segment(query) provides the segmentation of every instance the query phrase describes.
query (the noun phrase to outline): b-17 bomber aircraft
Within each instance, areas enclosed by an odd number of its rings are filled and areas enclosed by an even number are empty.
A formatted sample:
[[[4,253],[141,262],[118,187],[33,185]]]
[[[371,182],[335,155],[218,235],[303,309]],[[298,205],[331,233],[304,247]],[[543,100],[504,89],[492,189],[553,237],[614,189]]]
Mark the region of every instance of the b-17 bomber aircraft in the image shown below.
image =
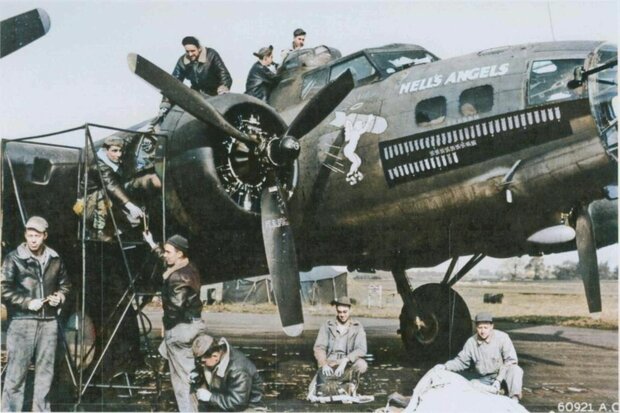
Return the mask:
[[[471,319],[466,303],[451,287],[486,256],[504,257],[578,250],[590,312],[602,310],[595,249],[618,242],[615,191],[617,184],[617,46],[599,41],[571,41],[506,46],[443,60],[420,46],[401,44],[365,49],[344,57],[334,48],[323,46],[291,52],[279,68],[280,81],[266,103],[249,96],[231,93],[214,97],[202,96],[139,55],[129,55],[129,68],[175,103],[153,136],[139,130],[117,133],[128,142],[124,162],[129,178],[140,173],[149,155],[153,169],[163,183],[163,192],[154,191],[147,206],[151,222],[165,227],[167,233],[184,233],[197,248],[192,256],[206,284],[270,272],[284,331],[291,336],[302,334],[303,317],[299,292],[299,271],[322,265],[343,265],[363,271],[390,270],[403,300],[400,334],[411,356],[446,359],[460,349],[471,333]],[[5,150],[5,176],[13,176],[22,189],[20,196],[30,215],[50,210],[66,224],[62,231],[65,248],[75,244],[78,224],[70,205],[79,195],[79,155],[66,156],[67,148],[21,143],[19,149]],[[444,279],[413,290],[404,270],[435,265],[452,259]],[[459,257],[473,257],[453,275]],[[5,177],[5,192],[14,191]],[[40,201],[53,195],[57,202]]]

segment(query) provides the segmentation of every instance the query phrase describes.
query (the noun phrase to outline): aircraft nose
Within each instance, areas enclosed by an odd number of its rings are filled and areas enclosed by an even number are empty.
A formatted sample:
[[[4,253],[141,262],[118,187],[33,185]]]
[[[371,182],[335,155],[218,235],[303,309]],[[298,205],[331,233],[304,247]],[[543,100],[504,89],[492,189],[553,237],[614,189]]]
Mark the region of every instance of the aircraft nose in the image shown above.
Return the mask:
[[[604,145],[607,151],[613,159],[617,162],[618,158],[618,131],[617,116],[619,108],[617,74],[617,47],[615,44],[605,43],[595,50],[594,56],[590,62],[588,70],[592,71],[593,68],[608,66],[604,69],[596,72],[588,76],[588,91],[591,110],[596,122],[599,134]]]

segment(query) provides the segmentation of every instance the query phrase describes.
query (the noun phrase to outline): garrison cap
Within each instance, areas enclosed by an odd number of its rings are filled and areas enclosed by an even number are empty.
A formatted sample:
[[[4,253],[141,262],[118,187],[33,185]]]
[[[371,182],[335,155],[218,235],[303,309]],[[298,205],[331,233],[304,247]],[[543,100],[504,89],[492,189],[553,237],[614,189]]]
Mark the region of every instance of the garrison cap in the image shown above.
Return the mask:
[[[491,323],[493,323],[493,318],[490,312],[481,312],[475,315],[475,322],[478,323],[486,322]]]
[[[342,305],[351,307],[352,305],[351,299],[347,296],[342,296],[332,301],[331,304],[334,305],[339,306],[337,305]]]
[[[299,28],[294,31],[293,36],[295,37],[303,35],[306,35],[306,32],[301,28]]]
[[[178,234],[176,234],[172,236],[166,241],[166,243],[171,245],[178,250],[182,251],[186,255],[189,248],[188,240],[184,237]]]
[[[110,136],[104,139],[104,147],[108,148],[112,146],[117,146],[123,148],[125,144],[125,140],[117,136]]]
[[[272,53],[273,49],[273,47],[272,45],[268,45],[270,46],[263,47],[258,50],[258,52],[254,52],[253,55],[260,59],[265,58],[263,57],[267,56]]]
[[[198,335],[194,340],[192,344],[192,351],[195,358],[199,358],[206,354],[209,349],[213,346],[214,342],[214,338],[212,336],[203,333]]]
[[[43,218],[39,216],[31,216],[33,217],[29,218],[26,224],[26,229],[33,229],[38,232],[43,233],[47,231],[48,227],[49,226],[47,221]]]

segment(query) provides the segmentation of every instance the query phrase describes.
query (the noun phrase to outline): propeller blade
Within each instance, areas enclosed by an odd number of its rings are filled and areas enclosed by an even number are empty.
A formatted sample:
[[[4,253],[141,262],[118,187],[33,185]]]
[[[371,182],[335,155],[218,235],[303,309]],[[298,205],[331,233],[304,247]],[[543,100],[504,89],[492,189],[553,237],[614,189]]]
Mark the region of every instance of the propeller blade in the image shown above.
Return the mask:
[[[196,91],[191,89],[174,77],[143,57],[137,54],[132,53],[128,55],[128,63],[130,68],[134,73],[159,90],[165,96],[189,113],[198,119],[206,123],[213,125],[227,134],[243,142],[256,145],[259,141],[241,132],[227,121],[201,94]]]
[[[576,221],[576,241],[579,259],[579,267],[584,285],[588,305],[590,313],[600,312],[602,308],[596,247],[592,220],[589,213],[587,205],[580,205]]]
[[[350,70],[347,70],[336,79],[325,86],[315,95],[311,99],[291,123],[285,135],[294,137],[300,139],[314,128],[330,113],[336,108],[354,87],[354,82]]]
[[[303,331],[303,316],[300,292],[300,285],[296,254],[292,229],[289,224],[287,210],[282,191],[279,185],[266,186],[262,193],[261,200],[261,214],[263,238],[268,265],[272,280],[273,289],[277,304],[283,329],[288,336],[299,336]]]
[[[0,21],[0,59],[23,47],[45,35],[50,30],[50,20],[49,16],[45,10],[38,8]]]

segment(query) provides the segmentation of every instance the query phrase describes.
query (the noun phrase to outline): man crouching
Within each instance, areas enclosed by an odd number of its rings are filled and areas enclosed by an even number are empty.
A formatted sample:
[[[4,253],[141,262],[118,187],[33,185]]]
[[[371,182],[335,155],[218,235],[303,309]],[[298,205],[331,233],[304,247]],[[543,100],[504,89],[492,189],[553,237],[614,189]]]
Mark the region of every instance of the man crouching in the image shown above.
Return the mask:
[[[196,368],[191,374],[192,389],[199,401],[199,411],[213,411],[214,409],[222,411],[239,411],[261,407],[262,391],[262,380],[254,364],[243,354],[238,350],[230,346],[226,339],[222,337],[217,343],[211,335],[201,334],[194,339],[192,347],[193,354],[195,358]]]
[[[316,396],[328,396],[340,394],[340,389],[344,389],[348,395],[355,397],[360,376],[367,371],[368,365],[362,357],[366,355],[367,349],[366,335],[362,324],[355,320],[351,320],[351,301],[349,297],[341,297],[331,303],[336,306],[336,320],[329,320],[322,325],[319,331],[313,350],[319,369],[316,376]]]

